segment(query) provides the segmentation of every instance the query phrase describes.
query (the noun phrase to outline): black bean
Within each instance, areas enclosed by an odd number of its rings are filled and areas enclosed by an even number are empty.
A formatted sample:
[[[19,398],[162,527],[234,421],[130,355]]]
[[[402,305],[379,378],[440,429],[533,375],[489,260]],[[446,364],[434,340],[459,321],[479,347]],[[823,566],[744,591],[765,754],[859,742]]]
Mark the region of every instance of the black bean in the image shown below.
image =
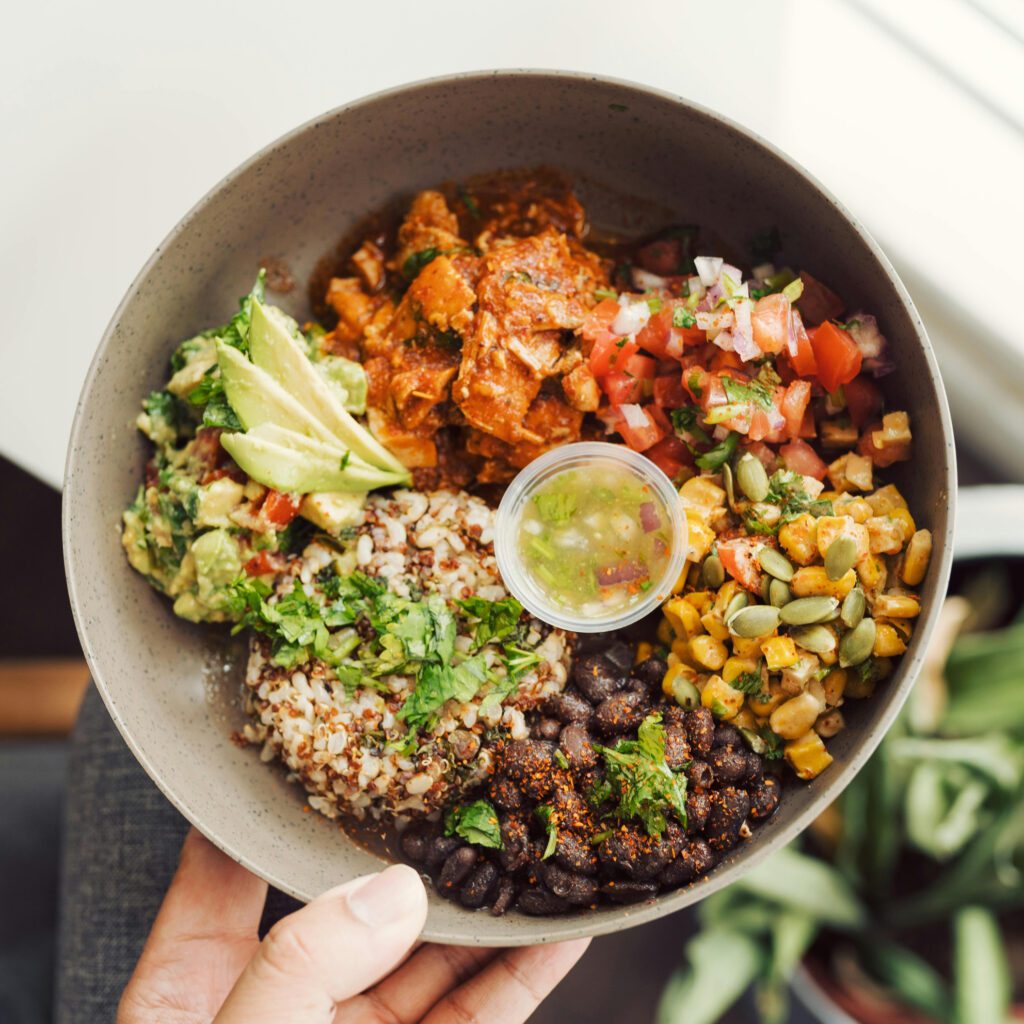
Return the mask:
[[[475,866],[463,885],[459,893],[459,900],[463,906],[471,908],[479,908],[485,904],[497,881],[499,876],[498,868],[489,861],[482,861]]]
[[[590,875],[597,871],[598,859],[590,843],[573,832],[562,829],[557,833],[557,843],[554,858],[561,866],[570,871]]]
[[[710,763],[714,771],[715,776],[720,782],[735,783],[746,780],[750,774],[750,766],[746,751],[723,747],[714,747],[710,756]]]
[[[668,670],[668,662],[656,657],[651,657],[635,665],[632,670],[632,675],[640,680],[652,689],[660,687],[663,679]]]
[[[586,698],[596,704],[602,702],[623,687],[628,673],[601,653],[589,653],[578,658],[573,667],[573,681]]]
[[[499,757],[499,769],[504,771],[528,796],[535,800],[541,800],[553,789],[555,778],[554,744],[543,740],[524,739],[511,741],[505,745]]]
[[[623,672],[628,672],[633,663],[634,657],[634,651],[632,647],[623,641],[617,640],[607,646],[603,651],[604,656]]]
[[[589,806],[583,796],[574,789],[561,787],[552,794],[551,805],[557,813],[557,820],[560,827],[570,829],[581,829],[586,830],[590,824]]]
[[[698,760],[693,760],[686,772],[688,780],[691,786],[702,789],[709,789],[714,784],[715,778],[715,773],[711,765],[704,761]]]
[[[500,810],[511,811],[517,810],[522,806],[524,798],[519,788],[506,775],[493,775],[489,781],[488,787],[489,795],[493,804]]]
[[[695,754],[702,756],[707,754],[711,749],[714,737],[714,719],[709,709],[701,707],[687,712],[686,719],[686,726],[691,748]]]
[[[662,843],[667,844],[671,852],[671,855],[674,859],[688,845],[689,841],[685,830],[678,822],[673,820],[668,822],[665,830],[662,834],[661,839]]]
[[[592,878],[566,870],[554,862],[548,861],[542,864],[540,871],[545,886],[556,895],[574,905],[584,906],[590,904],[596,897],[598,886]]]
[[[578,724],[571,724],[562,729],[559,741],[560,747],[569,763],[571,770],[578,773],[594,766],[597,762],[598,756],[592,745],[589,734],[583,726]]]
[[[740,829],[750,810],[750,799],[746,791],[729,786],[712,792],[711,799],[711,808],[705,828],[707,840],[712,849],[720,852],[730,849],[738,842]]]
[[[682,768],[685,762],[690,761],[690,749],[685,730],[682,726],[674,725],[665,727],[664,734],[666,763],[674,770]]]
[[[602,886],[600,891],[611,901],[622,904],[630,904],[644,901],[656,897],[658,890],[658,885],[651,882],[613,880]]]
[[[533,722],[531,726],[531,734],[534,738],[544,740],[554,741],[558,740],[562,727],[562,723],[558,718],[550,717],[541,717]]]
[[[476,851],[471,846],[464,846],[451,853],[445,861],[438,879],[438,889],[443,893],[449,892],[464,881],[476,863],[477,857]]]
[[[530,886],[523,889],[516,903],[517,909],[526,914],[534,916],[544,916],[562,913],[569,909],[571,905],[568,901],[539,886]]]
[[[704,874],[714,865],[714,853],[704,840],[696,839],[690,843],[660,875],[658,880],[665,888],[674,888],[687,883]]]
[[[421,862],[426,860],[430,847],[430,843],[435,833],[433,829],[421,823],[409,825],[401,834],[400,845],[404,855],[414,862]]]
[[[494,916],[501,916],[505,914],[512,904],[515,898],[516,888],[514,881],[509,876],[502,876],[498,881],[496,894],[490,912]]]
[[[509,873],[513,873],[527,864],[530,859],[530,843],[527,821],[518,815],[499,816],[502,841],[502,848],[498,854],[502,869]]]
[[[689,790],[686,799],[687,823],[687,831],[693,833],[702,831],[706,824],[711,806],[711,798],[709,792]]]
[[[775,811],[779,805],[781,797],[781,786],[778,780],[772,776],[767,776],[758,784],[749,789],[750,801],[750,816],[756,820],[760,820],[770,817]]]
[[[657,841],[634,826],[624,826],[614,831],[600,846],[599,855],[602,863],[606,868],[618,870],[632,879],[644,881],[654,878],[672,858],[674,853],[670,843]]]
[[[679,726],[686,727],[687,716],[688,712],[678,704],[672,703],[662,708],[663,717],[663,721],[666,728],[670,726]]]
[[[734,726],[727,724],[720,724],[715,728],[713,747],[741,748],[743,744],[743,738],[741,733]]]
[[[628,691],[608,698],[599,705],[595,712],[595,728],[605,735],[614,735],[636,729],[645,718],[651,706],[642,693]]]
[[[544,702],[544,709],[546,713],[553,716],[562,723],[586,726],[590,723],[594,712],[593,705],[574,689],[569,689],[550,697]]]
[[[427,854],[425,860],[426,866],[432,870],[441,865],[451,853],[462,845],[462,840],[455,836],[446,836],[438,834],[429,840]]]

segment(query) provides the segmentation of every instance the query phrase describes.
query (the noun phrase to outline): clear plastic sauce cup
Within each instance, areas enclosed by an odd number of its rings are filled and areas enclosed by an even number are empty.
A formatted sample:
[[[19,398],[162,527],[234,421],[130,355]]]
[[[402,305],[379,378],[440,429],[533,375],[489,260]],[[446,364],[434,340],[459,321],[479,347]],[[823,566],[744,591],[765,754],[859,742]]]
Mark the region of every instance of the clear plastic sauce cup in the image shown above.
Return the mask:
[[[668,597],[684,566],[688,543],[687,523],[678,493],[669,478],[649,459],[625,446],[601,442],[582,442],[550,450],[521,471],[508,487],[496,516],[495,555],[506,587],[537,619],[574,632],[602,632],[624,627],[650,613]]]

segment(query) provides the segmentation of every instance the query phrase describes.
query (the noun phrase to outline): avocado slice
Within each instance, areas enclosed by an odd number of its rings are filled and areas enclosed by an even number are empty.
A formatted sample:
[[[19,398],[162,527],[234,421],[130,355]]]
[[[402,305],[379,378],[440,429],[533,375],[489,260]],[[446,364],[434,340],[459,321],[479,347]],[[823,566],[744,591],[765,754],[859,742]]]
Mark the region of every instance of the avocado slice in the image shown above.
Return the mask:
[[[334,391],[348,412],[361,415],[365,414],[367,397],[368,384],[365,370],[360,363],[337,355],[324,355],[316,360],[313,364],[316,370]]]
[[[299,343],[291,334],[280,312],[253,299],[249,344],[253,362],[270,376],[286,391],[295,396],[301,396],[301,401],[311,414],[347,448],[371,464],[399,475],[407,483],[410,477],[404,465],[349,414],[333,389],[316,370]],[[228,393],[228,402],[234,403]],[[244,420],[242,413],[236,408],[239,415]]]
[[[237,349],[218,340],[217,353],[225,396],[246,429],[273,423],[329,445],[337,444],[337,440],[328,428],[297,399],[287,392],[272,376],[251,362]]]
[[[256,434],[226,433],[221,436],[221,443],[242,469],[254,480],[278,491],[304,494],[318,492],[362,492],[403,482],[406,476],[371,467],[353,457],[344,460],[345,453],[314,441],[289,447]]]

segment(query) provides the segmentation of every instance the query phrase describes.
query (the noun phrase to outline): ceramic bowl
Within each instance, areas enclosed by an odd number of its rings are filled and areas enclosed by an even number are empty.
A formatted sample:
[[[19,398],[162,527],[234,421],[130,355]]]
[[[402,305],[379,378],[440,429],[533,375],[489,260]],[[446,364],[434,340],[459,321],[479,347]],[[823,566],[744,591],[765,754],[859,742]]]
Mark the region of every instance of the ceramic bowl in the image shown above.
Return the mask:
[[[224,179],[181,220],[134,281],[101,341],[83,388],[71,436],[64,491],[64,546],[70,593],[85,654],[112,718],[144,768],[183,815],[237,861],[289,894],[306,899],[354,875],[379,869],[382,863],[317,814],[302,813],[303,792],[228,736],[243,723],[238,701],[238,671],[222,631],[184,623],[127,563],[119,542],[119,517],[140,481],[147,449],[134,424],[142,396],[165,381],[168,357],[179,340],[224,318],[236,296],[246,293],[261,258],[283,258],[300,282],[363,215],[426,186],[494,169],[548,164],[575,174],[594,222],[635,232],[674,220],[701,223],[740,254],[757,228],[779,225],[787,258],[837,287],[852,306],[874,312],[891,344],[898,369],[881,383],[893,406],[910,410],[916,436],[914,459],[891,474],[936,540],[918,628],[899,669],[870,700],[847,704],[848,728],[829,744],[836,762],[811,785],[790,785],[779,813],[698,883],[638,906],[605,908],[549,919],[471,913],[431,893],[425,939],[447,943],[506,945],[553,941],[623,929],[680,909],[720,889],[801,831],[848,783],[881,739],[912,684],[934,623],[950,570],[955,474],[951,425],[936,363],[919,317],[887,259],[850,213],[787,156],[728,120],[678,97],[624,82],[568,73],[506,71],[451,76],[394,89],[332,111],[271,144]],[[277,301],[298,317],[307,312],[302,288]]]

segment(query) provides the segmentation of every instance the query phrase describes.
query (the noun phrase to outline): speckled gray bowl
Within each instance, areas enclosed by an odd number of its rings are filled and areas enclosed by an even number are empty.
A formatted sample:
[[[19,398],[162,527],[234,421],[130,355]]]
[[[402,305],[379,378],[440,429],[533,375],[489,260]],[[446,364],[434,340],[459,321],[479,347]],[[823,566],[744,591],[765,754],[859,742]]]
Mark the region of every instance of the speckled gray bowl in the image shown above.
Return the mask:
[[[912,684],[945,589],[950,565],[955,473],[951,426],[937,367],[919,318],[885,257],[848,212],[783,154],[726,120],[679,98],[627,83],[571,74],[511,71],[454,76],[389,91],[329,113],[272,144],[226,178],[182,219],[141,272],[112,319],[86,379],[72,432],[64,493],[64,545],[70,593],[85,654],[110,713],[143,767],[182,813],[231,856],[278,887],[305,900],[351,876],[379,868],[381,863],[316,814],[302,814],[302,792],[227,736],[240,723],[235,676],[219,670],[228,646],[220,633],[175,620],[168,604],[128,567],[119,543],[119,516],[141,479],[146,447],[133,425],[141,397],[165,379],[167,360],[177,340],[223,318],[236,297],[247,290],[259,258],[284,257],[300,282],[355,221],[395,198],[441,181],[504,167],[550,163],[585,176],[584,197],[596,221],[637,228],[665,222],[668,215],[711,226],[717,235],[740,246],[764,224],[780,225],[788,257],[839,288],[851,304],[877,314],[899,368],[883,384],[892,402],[911,411],[916,434],[915,459],[893,473],[919,520],[934,532],[935,549],[924,591],[924,612],[901,668],[871,700],[846,706],[849,728],[829,744],[837,762],[812,785],[791,787],[777,816],[703,881],[647,904],[544,919],[471,913],[432,895],[425,937],[439,942],[499,945],[554,941],[630,927],[691,904],[723,886],[801,831],[848,783],[880,740]],[[622,205],[615,192],[646,201]],[[290,311],[302,314],[298,289]]]

